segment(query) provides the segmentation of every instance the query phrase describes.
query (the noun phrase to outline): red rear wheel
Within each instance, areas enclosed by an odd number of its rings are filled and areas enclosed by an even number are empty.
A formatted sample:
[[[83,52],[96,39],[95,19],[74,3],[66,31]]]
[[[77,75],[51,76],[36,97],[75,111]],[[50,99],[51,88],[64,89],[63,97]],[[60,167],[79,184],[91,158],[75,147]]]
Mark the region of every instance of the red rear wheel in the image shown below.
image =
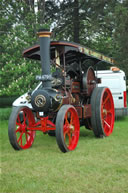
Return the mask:
[[[63,106],[62,106],[57,115],[56,124],[56,137],[57,143],[61,151],[65,153],[66,152],[74,150],[76,147],[79,139],[80,127],[79,120],[76,109],[73,106],[69,105],[65,105]]]
[[[108,136],[113,132],[114,124],[115,113],[114,112],[114,105],[113,98],[111,92],[108,88],[100,87],[102,88],[95,88],[92,95],[91,99],[92,115],[91,120],[92,126],[94,133],[97,137]]]
[[[8,133],[10,142],[14,149],[18,150],[30,148],[34,141],[35,135],[35,131],[30,130],[30,126],[31,128],[35,123],[34,115],[33,114],[31,110],[27,107],[14,107],[10,116],[8,129]]]
[[[103,131],[103,133],[105,136],[109,136],[113,131],[114,125],[114,116],[115,118],[114,109],[114,104],[112,95],[109,89],[107,87],[102,94],[101,103],[101,119]]]

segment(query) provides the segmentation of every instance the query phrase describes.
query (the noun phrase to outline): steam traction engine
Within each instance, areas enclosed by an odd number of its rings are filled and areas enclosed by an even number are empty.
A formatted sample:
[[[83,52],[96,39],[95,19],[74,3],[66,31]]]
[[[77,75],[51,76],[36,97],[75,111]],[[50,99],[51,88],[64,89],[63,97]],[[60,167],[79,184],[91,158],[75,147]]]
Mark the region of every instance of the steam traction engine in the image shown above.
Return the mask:
[[[98,137],[108,136],[112,133],[114,125],[114,105],[112,95],[109,89],[102,87],[98,88],[97,85],[101,81],[96,76],[92,66],[103,61],[109,63],[113,63],[112,59],[91,50],[78,44],[64,41],[50,41],[50,37],[51,33],[47,30],[43,29],[38,31],[39,41],[39,45],[32,46],[31,48],[27,49],[22,53],[24,57],[41,61],[42,74],[35,78],[40,81],[38,85],[31,93],[29,92],[19,98],[13,103],[13,107],[11,115],[10,115],[8,131],[10,142],[14,149],[18,150],[30,148],[34,141],[36,131],[39,130],[50,135],[55,135],[58,146],[62,152],[67,152],[75,149],[79,140],[80,126],[84,126],[93,131],[95,136]],[[51,74],[51,65],[54,71]]]

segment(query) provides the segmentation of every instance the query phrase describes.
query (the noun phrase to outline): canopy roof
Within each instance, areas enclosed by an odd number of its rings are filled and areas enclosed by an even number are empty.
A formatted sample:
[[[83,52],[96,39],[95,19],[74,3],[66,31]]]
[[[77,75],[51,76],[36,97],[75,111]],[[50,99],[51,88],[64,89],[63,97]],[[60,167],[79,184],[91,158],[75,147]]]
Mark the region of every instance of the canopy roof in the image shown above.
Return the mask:
[[[80,44],[64,41],[51,41],[50,44],[51,59],[55,58],[55,50],[57,49],[59,51],[60,55],[64,54],[65,56],[66,62],[70,63],[69,64],[79,59],[84,60],[90,59],[92,60],[96,63],[102,61],[110,64],[114,64],[114,60],[113,59],[102,54],[84,46],[81,46]],[[23,57],[38,60],[40,60],[40,48],[39,44],[37,44],[23,51]]]

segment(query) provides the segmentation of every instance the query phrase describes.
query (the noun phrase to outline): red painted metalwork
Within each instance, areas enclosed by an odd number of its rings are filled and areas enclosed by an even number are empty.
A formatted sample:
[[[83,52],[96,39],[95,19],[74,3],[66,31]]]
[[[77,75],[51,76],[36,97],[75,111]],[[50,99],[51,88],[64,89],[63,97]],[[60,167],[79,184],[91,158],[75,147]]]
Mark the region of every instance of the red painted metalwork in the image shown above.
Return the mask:
[[[108,136],[112,133],[114,125],[114,104],[112,96],[109,89],[107,88],[106,88],[104,93],[103,94],[101,101],[102,101],[101,108],[101,119],[105,135]]]
[[[33,115],[32,117],[32,112],[29,112],[28,108],[25,108],[20,111],[17,117],[16,124],[16,132],[17,142],[22,149],[26,149],[30,147],[32,144],[34,140],[35,136],[35,131],[39,130],[40,131],[44,132],[44,133],[50,130],[55,130],[55,124],[53,124],[49,119],[48,121],[48,117],[43,117],[39,119],[41,120],[36,123],[35,122]],[[20,118],[20,114],[22,111],[22,119]]]
[[[36,130],[40,131],[44,132],[44,133],[50,130],[55,130],[56,128],[55,129],[55,124],[49,120],[49,119],[48,115],[47,117],[40,117],[40,120],[38,122],[33,125],[31,126],[33,127],[29,127],[28,130],[29,130],[38,131]]]
[[[124,108],[128,107],[127,106],[127,93],[128,92],[124,91]]]
[[[17,117],[16,122],[16,134],[17,142],[22,149],[26,149],[30,147],[32,144],[34,140],[35,136],[35,131],[29,130],[30,127],[35,123],[34,116],[28,111],[31,111],[27,108],[23,108],[25,109],[22,109],[22,111],[20,111]],[[21,117],[20,113],[22,112],[22,119],[19,117]]]
[[[79,121],[76,111],[75,112],[74,108],[69,108],[66,113],[64,119],[63,132],[65,144],[67,145],[67,147],[70,151],[75,149],[75,148],[77,145],[79,138],[79,130],[80,128]]]

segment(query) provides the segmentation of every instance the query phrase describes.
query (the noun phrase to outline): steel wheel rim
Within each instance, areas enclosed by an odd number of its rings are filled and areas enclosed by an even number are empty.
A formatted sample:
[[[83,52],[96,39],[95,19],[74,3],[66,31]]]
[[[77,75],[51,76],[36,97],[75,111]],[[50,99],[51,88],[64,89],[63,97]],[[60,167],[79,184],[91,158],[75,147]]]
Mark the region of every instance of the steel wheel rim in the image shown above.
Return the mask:
[[[112,96],[110,91],[107,87],[104,92],[102,97],[101,108],[101,118],[103,130],[105,135],[108,136],[113,132],[114,124],[114,119],[115,115],[114,110],[114,104]]]
[[[73,108],[69,108],[65,114],[63,128],[63,132],[64,140],[65,144],[70,151],[74,150],[76,148],[79,138],[79,121],[78,116],[76,112]]]
[[[35,131],[29,130],[35,122],[34,117],[31,111],[27,108],[23,108],[18,114],[16,120],[16,134],[17,142],[22,149],[26,149],[30,147],[31,147],[32,144],[34,140],[35,136]],[[21,115],[21,112],[23,117],[21,119],[20,113]]]

